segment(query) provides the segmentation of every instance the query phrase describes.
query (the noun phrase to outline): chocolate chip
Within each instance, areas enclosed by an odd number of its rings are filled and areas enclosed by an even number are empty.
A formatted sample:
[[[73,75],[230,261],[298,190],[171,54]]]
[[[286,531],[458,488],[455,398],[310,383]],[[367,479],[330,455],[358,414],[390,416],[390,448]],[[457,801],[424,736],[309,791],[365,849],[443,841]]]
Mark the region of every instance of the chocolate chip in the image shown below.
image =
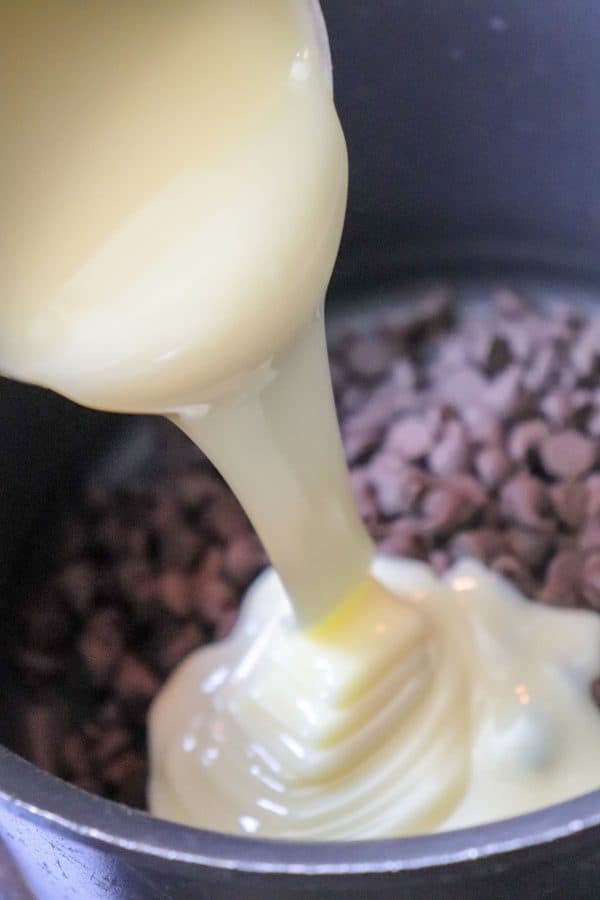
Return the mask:
[[[428,459],[430,469],[437,475],[451,475],[467,471],[470,464],[469,445],[465,429],[459,421],[450,421],[445,425],[440,439],[430,453]]]
[[[570,607],[577,605],[580,598],[580,585],[583,562],[580,552],[566,550],[555,556],[549,564],[545,584],[541,596],[542,601],[551,605]]]
[[[123,548],[126,554],[125,559],[126,561],[132,558],[137,559],[143,559],[146,553],[146,549],[148,540],[148,533],[146,529],[141,527],[131,527],[123,531]]]
[[[526,326],[531,322],[525,317],[522,321],[516,322],[504,322],[502,325],[502,332],[509,344],[513,356],[520,364],[529,363],[532,355],[535,342],[535,336],[532,330]],[[541,328],[542,322],[537,321],[537,327]]]
[[[530,596],[533,590],[533,581],[526,568],[522,563],[513,556],[508,554],[504,554],[496,558],[491,565],[492,571],[509,580],[526,596]]]
[[[597,448],[592,440],[574,430],[565,430],[548,436],[542,443],[540,449],[541,459],[546,472],[556,478],[565,478],[574,479],[586,473],[593,465],[597,455]]]
[[[89,773],[84,773],[86,774],[76,775],[71,779],[74,786],[82,790],[92,794],[99,795],[102,793],[102,787],[100,781]]]
[[[389,368],[393,355],[389,342],[385,339],[380,337],[359,337],[353,341],[347,351],[346,362],[353,374],[361,378],[370,379],[377,379],[384,375]]]
[[[90,773],[90,769],[91,763],[84,738],[81,734],[73,732],[67,735],[62,742],[62,763],[66,768],[67,776],[76,777],[82,776]]]
[[[90,741],[97,741],[101,735],[122,724],[123,714],[123,709],[112,695],[109,699],[104,699],[94,711],[94,716],[85,720],[81,726],[81,733]]]
[[[399,453],[406,461],[414,461],[424,458],[432,448],[433,436],[429,427],[421,418],[406,418],[398,421],[391,426],[388,432],[386,440],[386,450]]]
[[[588,498],[586,485],[580,481],[566,481],[553,486],[550,491],[553,506],[559,520],[567,527],[572,530],[577,530],[582,526],[585,520],[587,502]]]
[[[70,663],[69,656],[51,651],[44,651],[31,648],[16,648],[15,657],[20,667],[25,670],[27,681],[33,680],[40,683],[59,677],[68,670]]]
[[[206,514],[205,523],[208,529],[212,531],[218,540],[225,542],[236,536],[246,534],[248,530],[248,524],[245,516],[238,502],[233,496],[225,495],[212,505]]]
[[[59,575],[56,581],[57,588],[69,606],[80,615],[85,615],[91,607],[95,590],[97,577],[93,564],[86,560],[79,560],[68,564]]]
[[[351,473],[351,480],[354,497],[360,515],[363,520],[368,523],[376,521],[378,517],[378,508],[376,503],[369,473],[368,468],[355,468]]]
[[[238,619],[239,611],[237,607],[229,607],[219,617],[214,632],[214,639],[218,641],[226,639],[231,633]]]
[[[222,616],[235,606],[237,595],[233,586],[221,578],[208,576],[197,579],[194,587],[193,602],[197,613],[205,623],[213,625],[217,624]]]
[[[487,398],[488,384],[483,375],[471,368],[466,367],[448,375],[439,385],[440,392],[444,399],[459,409],[474,407],[479,408],[487,406]]]
[[[512,365],[492,380],[489,384],[486,391],[487,405],[503,420],[508,420],[513,417],[521,415],[527,410],[530,404],[529,398],[524,385],[524,374],[520,366]]]
[[[159,610],[159,606],[156,591],[156,587],[154,577],[149,574],[145,577],[133,580],[129,584],[126,593],[126,602],[135,618],[139,624],[144,624],[155,618]]]
[[[223,573],[224,560],[223,559],[223,550],[218,547],[214,546],[208,548],[202,559],[196,575],[197,579],[220,577]]]
[[[430,489],[426,494],[422,506],[423,519],[421,526],[423,533],[437,540],[448,537],[457,529],[473,524],[477,518],[485,501],[485,496],[475,479],[467,475],[455,475]]]
[[[543,567],[554,550],[557,543],[553,534],[538,530],[532,530],[528,528],[512,528],[507,530],[506,535],[507,544],[511,552],[525,565],[535,572]]]
[[[195,510],[203,507],[214,500],[219,492],[219,486],[213,473],[202,470],[187,470],[175,481],[175,489],[178,498],[184,508]]]
[[[432,552],[429,556],[428,562],[432,569],[438,576],[442,576],[447,571],[450,566],[450,559],[449,554],[438,550]]]
[[[361,418],[365,417],[369,408],[368,420],[386,429],[399,415],[405,416],[411,413],[421,414],[422,406],[421,395],[405,389],[399,388],[393,380],[389,380],[382,383],[367,395],[368,405],[363,404],[360,414]]]
[[[511,431],[508,440],[508,450],[510,458],[517,463],[522,463],[532,459],[532,453],[537,453],[541,444],[549,434],[549,429],[546,423],[540,419],[531,419],[516,425]]]
[[[352,414],[364,407],[367,397],[365,389],[355,384],[350,384],[342,393],[340,401],[341,410],[344,417]]]
[[[123,548],[126,544],[126,530],[119,520],[115,510],[101,519],[94,532],[94,540],[98,547],[104,549],[109,556],[120,557]]]
[[[483,449],[476,455],[474,463],[476,472],[481,482],[488,490],[493,491],[497,489],[500,485],[508,476],[511,470],[510,462],[506,454],[502,448],[490,446]]]
[[[173,568],[188,569],[194,566],[201,554],[203,547],[203,541],[196,532],[182,523],[178,523],[161,534],[159,541],[159,553],[162,566],[167,569]]]
[[[143,584],[151,575],[151,568],[147,559],[143,557],[135,556],[120,561],[116,568],[117,581],[121,590],[128,596],[136,589],[138,585]]]
[[[148,768],[147,761],[138,753],[136,762],[131,761],[124,766],[123,762],[116,768],[117,778],[115,785],[115,798],[118,802],[132,807],[141,809],[145,808],[146,787],[148,776]]]
[[[452,421],[456,421],[456,413],[453,407],[448,405],[435,403],[432,401],[429,409],[425,410],[422,415],[423,421],[430,430],[433,440],[436,441],[440,439],[442,431],[446,423]]]
[[[571,352],[571,359],[573,367],[579,376],[583,379],[597,378],[600,374],[600,332],[592,328],[583,333],[573,346]]]
[[[572,409],[568,419],[568,425],[574,429],[585,432],[588,428],[588,424],[595,411],[595,408],[591,391],[585,390],[578,390],[572,392]]]
[[[554,348],[550,346],[546,346],[540,348],[534,357],[530,365],[524,375],[524,381],[527,389],[536,393],[550,388],[555,381],[558,369],[556,354]]]
[[[415,528],[409,523],[400,521],[396,521],[389,526],[378,542],[378,546],[381,553],[398,557],[421,558],[423,554],[423,549],[422,542]]]
[[[566,424],[572,412],[573,407],[570,391],[563,389],[558,389],[548,394],[541,400],[540,409],[548,421],[556,425],[561,426]]]
[[[104,782],[111,786],[117,787],[124,784],[129,780],[134,778],[142,771],[145,776],[146,770],[145,762],[137,752],[130,750],[126,750],[115,758],[110,764],[103,768],[101,775]]]
[[[100,731],[98,738],[91,752],[92,758],[95,766],[102,768],[112,761],[119,755],[130,748],[132,743],[132,736],[129,730],[122,727],[110,727]]]
[[[505,547],[505,538],[501,532],[489,529],[478,529],[461,532],[452,539],[450,546],[451,557],[455,561],[462,558],[474,558],[487,563],[503,554]]]
[[[600,610],[600,552],[588,556],[584,563],[581,581],[581,589],[584,600],[593,608]]]
[[[90,618],[80,637],[78,644],[78,650],[94,683],[101,685],[108,683],[114,674],[117,667],[123,656],[125,648],[124,631],[124,623],[121,613],[113,607],[96,611]]]
[[[57,703],[47,702],[41,703],[34,703],[26,706],[23,712],[25,754],[32,763],[48,772],[56,773],[58,769],[58,756],[65,730],[64,712]]]
[[[555,526],[551,514],[552,510],[549,495],[543,483],[533,476],[523,473],[515,476],[502,487],[500,498],[500,510],[506,521],[541,531],[552,532]]]
[[[155,589],[158,600],[171,614],[180,619],[185,619],[191,614],[193,609],[190,580],[185,574],[176,570],[167,570],[159,575],[155,581]]]
[[[502,425],[494,414],[483,406],[477,406],[467,405],[459,409],[460,414],[472,442],[478,444],[491,447],[495,449],[502,446],[504,438]]]
[[[588,476],[585,482],[587,498],[586,509],[586,517],[591,520],[600,519],[600,473]]]
[[[506,339],[501,335],[493,333],[488,328],[484,328],[475,345],[475,356],[476,360],[487,376],[493,376],[497,374],[507,367],[512,360],[512,355],[510,347]]]
[[[600,520],[595,522],[593,521],[588,522],[580,532],[578,536],[578,542],[581,549],[585,553],[600,549]]]
[[[478,482],[476,478],[469,474],[458,473],[445,477],[445,484],[459,494],[465,506],[465,520],[471,518],[472,515],[482,510],[487,501],[487,496],[486,492]]]
[[[438,384],[445,381],[455,373],[459,373],[468,370],[472,371],[478,368],[471,365],[469,350],[472,344],[467,345],[459,336],[448,336],[436,349],[436,354],[430,365],[430,372]]]
[[[266,559],[264,551],[256,537],[252,534],[246,534],[235,537],[229,542],[224,555],[224,571],[233,582],[244,589],[266,564]]]
[[[169,673],[190,653],[205,643],[204,633],[196,622],[191,622],[178,629],[170,639],[163,643],[156,660],[161,671]]]
[[[438,486],[428,491],[423,502],[423,527],[426,532],[433,534],[449,534],[457,528],[466,523],[472,514],[472,510],[464,503],[464,499],[459,492],[446,486]]]
[[[410,393],[414,391],[417,385],[417,376],[415,366],[407,359],[393,360],[390,370],[390,381],[396,390],[406,393]]]
[[[344,419],[343,426],[344,432],[375,430],[380,436],[384,428],[389,425],[390,417],[394,417],[395,405],[391,403],[391,394],[386,391],[374,391],[374,402],[369,401],[369,403]]]
[[[21,616],[22,641],[27,646],[43,652],[48,651],[60,651],[68,645],[74,631],[75,625],[73,618],[68,609],[55,600],[42,595],[37,601],[28,603]]]
[[[155,695],[160,685],[158,678],[149,667],[144,664],[132,654],[127,654],[120,663],[114,678],[114,688],[118,697],[127,702],[149,702]]]
[[[594,408],[586,422],[586,429],[589,434],[596,439],[600,438],[600,407],[594,405]]]
[[[452,311],[451,307],[452,293],[447,286],[441,285],[429,289],[424,293],[419,295],[417,302],[397,302],[393,308],[381,312],[381,321],[386,333],[392,338],[399,342],[401,347],[405,344],[421,340],[425,340],[435,334],[441,329],[447,328],[452,321]]]
[[[407,515],[416,512],[429,481],[428,476],[419,468],[405,464],[384,452],[378,456],[369,469],[369,473],[379,511],[384,516],[392,517],[403,514]]]
[[[362,428],[349,426],[344,431],[343,438],[345,454],[349,464],[354,464],[364,460],[378,447],[380,440],[380,429],[374,427]]]
[[[179,505],[175,494],[164,489],[157,494],[155,504],[149,516],[149,525],[160,534],[166,534],[177,528],[181,521]]]

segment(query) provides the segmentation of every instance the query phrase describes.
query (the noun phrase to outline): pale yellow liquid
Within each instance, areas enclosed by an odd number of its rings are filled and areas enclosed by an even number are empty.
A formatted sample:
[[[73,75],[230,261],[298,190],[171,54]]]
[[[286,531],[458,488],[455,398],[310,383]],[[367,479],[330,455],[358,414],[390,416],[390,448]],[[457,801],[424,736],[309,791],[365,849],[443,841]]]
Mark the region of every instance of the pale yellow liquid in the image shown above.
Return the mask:
[[[0,367],[8,374],[52,388],[90,407],[167,414],[211,456],[244,505],[283,580],[285,592],[272,572],[253,589],[232,640],[192,656],[174,675],[152,709],[150,805],[154,813],[209,828],[305,838],[377,837],[467,824],[522,811],[596,786],[600,723],[585,686],[600,665],[600,624],[591,615],[530,610],[479,569],[458,571],[449,588],[408,563],[372,563],[373,549],[352,502],[334,411],[327,369],[322,306],[342,230],[347,185],[346,148],[332,98],[328,58],[317,10],[308,0],[201,0],[158,3],[25,0],[0,7]]]
[[[2,235],[2,365],[12,373],[48,384],[81,402],[109,409],[162,412],[203,401],[237,384],[281,352],[320,309],[338,247],[345,208],[347,183],[346,149],[306,3],[284,0],[148,3],[115,3],[27,0],[0,8],[0,86],[4,113],[0,191]]]
[[[576,796],[599,786],[600,717],[589,692],[589,681],[600,669],[600,623],[594,613],[553,609],[530,603],[477,562],[464,560],[441,580],[426,566],[414,561],[378,558],[372,570],[375,581],[358,592],[317,629],[309,632],[295,628],[291,606],[273,571],[266,572],[248,592],[240,620],[230,639],[190,655],[173,675],[153,705],[150,720],[151,776],[149,798],[152,809],[173,820],[223,831],[304,840],[358,840],[459,828],[512,816]]]
[[[347,189],[346,144],[334,109],[327,60],[320,51],[318,25],[308,3],[289,0],[100,4],[64,0],[4,5],[0,12],[0,85],[11,112],[0,176],[2,232],[0,366],[9,374],[49,386],[82,403],[107,409],[169,413],[212,458],[238,494],[293,598],[301,622],[318,620],[364,577],[373,551],[351,499],[331,396],[323,331],[322,304],[341,236]]]

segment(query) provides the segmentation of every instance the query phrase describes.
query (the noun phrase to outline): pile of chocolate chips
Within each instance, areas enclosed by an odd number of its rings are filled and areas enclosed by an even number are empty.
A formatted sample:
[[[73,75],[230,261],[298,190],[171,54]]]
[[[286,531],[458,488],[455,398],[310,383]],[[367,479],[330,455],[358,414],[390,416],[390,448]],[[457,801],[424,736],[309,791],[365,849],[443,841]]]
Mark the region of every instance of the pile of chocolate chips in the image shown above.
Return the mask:
[[[551,605],[600,609],[600,316],[573,302],[533,302],[506,288],[492,290],[419,288],[405,301],[334,321],[330,344],[333,381],[355,493],[364,520],[382,551],[429,561],[438,573],[462,556],[476,557],[519,587],[531,599]],[[182,455],[180,438],[174,430],[168,439],[180,449],[162,474],[111,488],[94,481],[69,522],[55,573],[23,606],[13,664],[23,691],[21,749],[37,764],[86,789],[135,806],[143,806],[147,771],[145,717],[152,699],[169,674],[190,651],[230,633],[245,589],[266,563],[264,552],[234,498],[212,468],[190,445]],[[591,687],[600,704],[600,680]]]

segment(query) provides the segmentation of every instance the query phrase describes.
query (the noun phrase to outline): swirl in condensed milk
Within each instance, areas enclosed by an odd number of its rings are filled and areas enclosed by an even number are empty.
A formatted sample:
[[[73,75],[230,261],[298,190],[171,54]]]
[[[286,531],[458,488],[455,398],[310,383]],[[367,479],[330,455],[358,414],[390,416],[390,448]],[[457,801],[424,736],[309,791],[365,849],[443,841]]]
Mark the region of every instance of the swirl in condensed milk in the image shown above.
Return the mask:
[[[440,581],[424,564],[380,558],[372,570],[378,581],[359,593],[313,633],[294,628],[292,608],[272,570],[261,577],[247,595],[239,624],[228,641],[193,654],[172,677],[153,707],[151,718],[152,776],[149,795],[152,808],[171,819],[226,831],[305,840],[363,839],[411,834],[472,825],[525,812],[594,789],[599,783],[596,751],[600,743],[600,717],[589,693],[589,681],[600,668],[600,625],[595,614],[548,609],[531,603],[478,563],[464,561]]]

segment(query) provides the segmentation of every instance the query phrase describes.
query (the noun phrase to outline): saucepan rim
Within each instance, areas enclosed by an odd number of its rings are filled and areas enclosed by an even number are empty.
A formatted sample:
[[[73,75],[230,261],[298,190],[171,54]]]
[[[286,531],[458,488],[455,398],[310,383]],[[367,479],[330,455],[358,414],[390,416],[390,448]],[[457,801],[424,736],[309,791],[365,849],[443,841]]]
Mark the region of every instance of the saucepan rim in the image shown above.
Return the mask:
[[[26,817],[47,830],[60,830],[78,841],[103,845],[109,851],[128,851],[168,862],[218,870],[258,874],[318,875],[376,875],[424,870],[483,860],[553,843],[600,827],[600,790],[521,816],[467,829],[403,838],[354,842],[304,843],[236,836],[201,830],[157,819],[148,814],[87,793],[39,769],[5,748],[0,746],[0,802],[17,817]]]

